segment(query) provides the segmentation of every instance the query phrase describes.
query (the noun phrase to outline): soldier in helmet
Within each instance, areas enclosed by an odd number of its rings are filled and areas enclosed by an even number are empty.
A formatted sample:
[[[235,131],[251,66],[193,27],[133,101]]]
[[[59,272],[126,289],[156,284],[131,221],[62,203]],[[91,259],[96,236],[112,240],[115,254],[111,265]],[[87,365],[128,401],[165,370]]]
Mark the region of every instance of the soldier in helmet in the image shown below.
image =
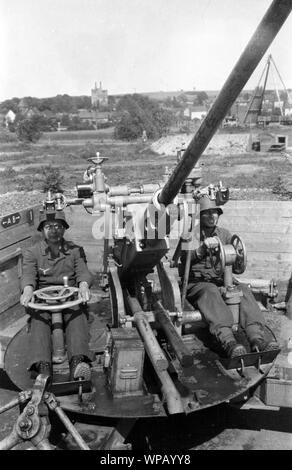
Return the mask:
[[[21,304],[27,307],[32,297],[34,290],[49,286],[63,284],[63,276],[67,276],[69,286],[78,286],[84,303],[90,299],[90,288],[92,277],[87,267],[84,249],[63,238],[65,230],[69,228],[63,211],[55,211],[51,213],[41,212],[37,230],[42,233],[42,240],[26,250],[23,256],[22,294],[20,300]],[[78,306],[63,311],[63,315],[66,337],[67,351],[70,368],[70,380],[78,379],[81,375],[85,378],[90,377],[90,369],[91,355],[89,351],[89,337],[86,311]],[[51,316],[48,312],[31,310],[31,330],[30,369],[42,374],[52,375],[51,356],[51,326],[50,322]]]
[[[246,348],[237,342],[234,336],[232,328],[233,322],[233,316],[231,311],[224,301],[220,292],[220,287],[224,286],[224,275],[215,273],[207,250],[217,247],[217,241],[213,237],[217,236],[221,240],[222,244],[230,244],[232,236],[229,231],[217,225],[220,216],[223,212],[221,207],[217,206],[215,200],[211,200],[208,196],[203,196],[200,201],[200,234],[201,244],[192,254],[191,264],[187,292],[187,299],[191,304],[199,309],[203,317],[209,325],[210,332],[215,336],[229,357],[233,357],[243,355],[247,353]],[[240,319],[241,325],[245,330],[252,351],[259,351],[278,348],[278,344],[274,341],[268,342],[264,340],[264,327],[265,321],[257,303],[251,291],[247,286],[240,284],[242,294],[240,305]],[[184,257],[182,257],[182,263],[184,263]]]

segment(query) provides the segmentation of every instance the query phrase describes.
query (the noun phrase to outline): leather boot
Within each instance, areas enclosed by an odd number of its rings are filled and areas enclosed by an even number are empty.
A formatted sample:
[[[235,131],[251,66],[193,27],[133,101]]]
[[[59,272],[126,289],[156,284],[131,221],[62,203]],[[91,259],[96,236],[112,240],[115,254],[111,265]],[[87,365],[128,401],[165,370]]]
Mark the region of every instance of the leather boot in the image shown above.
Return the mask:
[[[234,357],[243,355],[247,354],[247,352],[244,346],[236,341],[231,327],[221,327],[216,331],[215,335],[222,347],[227,356],[231,358]]]
[[[222,346],[228,357],[232,358],[234,357],[241,356],[247,354],[247,350],[246,349],[243,345],[239,343],[234,340],[228,342],[222,343]]]
[[[253,352],[268,351],[279,349],[280,349],[279,345],[276,340],[266,341],[262,338],[257,337],[250,340],[251,351]]]

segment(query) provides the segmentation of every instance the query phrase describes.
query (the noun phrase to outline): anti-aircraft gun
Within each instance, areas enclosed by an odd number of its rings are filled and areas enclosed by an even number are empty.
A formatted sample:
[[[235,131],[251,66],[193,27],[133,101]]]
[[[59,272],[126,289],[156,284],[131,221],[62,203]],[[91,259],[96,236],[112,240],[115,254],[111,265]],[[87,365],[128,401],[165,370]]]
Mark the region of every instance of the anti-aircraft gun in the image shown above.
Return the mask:
[[[229,191],[220,184],[201,188],[201,176],[198,161],[230,107],[248,80],[292,9],[291,1],[274,0],[190,144],[181,154],[177,164],[161,183],[131,187],[130,185],[108,186],[102,167],[105,158],[97,154],[84,174],[85,183],[77,185],[77,198],[67,199],[62,194],[50,195],[45,203],[57,211],[72,205],[80,205],[93,214],[104,213],[104,253],[101,286],[109,289],[112,318],[106,329],[106,338],[102,349],[96,349],[89,388],[76,390],[57,398],[63,409],[79,413],[85,417],[136,418],[191,412],[220,403],[247,399],[269,371],[279,350],[247,354],[230,360],[223,356],[213,347],[199,311],[190,308],[185,299],[191,251],[199,245],[199,215],[200,199],[204,194],[221,206],[228,201]],[[225,300],[234,315],[234,329],[238,329],[238,318],[240,291],[232,282],[232,274],[242,274],[246,265],[246,253],[244,242],[235,234],[230,245],[223,246],[220,241],[213,255],[215,270],[224,272],[225,288]],[[19,378],[8,348],[6,355],[6,368],[12,380],[22,389],[29,388],[27,379]],[[185,271],[179,273],[178,266],[181,250],[186,252]],[[16,340],[10,350],[17,349]],[[51,403],[49,394],[44,401]]]

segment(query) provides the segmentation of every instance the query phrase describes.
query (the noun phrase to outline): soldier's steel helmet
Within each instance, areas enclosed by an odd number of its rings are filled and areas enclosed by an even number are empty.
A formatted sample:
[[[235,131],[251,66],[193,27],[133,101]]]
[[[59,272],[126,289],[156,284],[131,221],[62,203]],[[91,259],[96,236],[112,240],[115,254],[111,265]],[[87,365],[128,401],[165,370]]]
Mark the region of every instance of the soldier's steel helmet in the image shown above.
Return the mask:
[[[219,215],[223,214],[223,209],[222,211],[221,207],[216,204],[216,200],[211,199],[207,196],[203,196],[199,201],[200,205],[200,213],[202,213],[204,211],[211,209],[216,209]]]
[[[43,223],[47,221],[51,221],[60,220],[63,224],[66,229],[70,228],[66,220],[65,215],[63,211],[55,211],[51,213],[43,212],[41,212],[39,216],[39,223],[37,229],[39,231],[43,230],[42,229]]]

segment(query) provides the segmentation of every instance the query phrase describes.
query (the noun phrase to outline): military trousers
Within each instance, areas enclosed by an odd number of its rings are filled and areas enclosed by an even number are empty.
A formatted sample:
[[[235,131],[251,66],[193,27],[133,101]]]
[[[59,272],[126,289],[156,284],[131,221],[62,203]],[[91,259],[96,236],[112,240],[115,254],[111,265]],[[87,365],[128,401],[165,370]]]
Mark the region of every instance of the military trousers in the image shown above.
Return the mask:
[[[65,345],[69,362],[74,355],[84,355],[88,361],[91,361],[91,354],[89,350],[89,331],[87,313],[83,307],[78,306],[64,310],[62,314]],[[52,358],[52,329],[51,316],[50,312],[30,310],[30,327],[29,331],[30,337],[30,358],[29,363],[31,368],[40,361],[51,362]]]
[[[223,300],[221,293],[217,285],[210,282],[197,282],[188,286],[187,295],[187,299],[194,307],[199,309],[203,318],[209,326],[210,332],[224,340],[228,340],[232,338],[233,334],[231,329],[234,323],[233,315],[230,309]],[[242,292],[239,309],[239,321],[241,326],[245,331],[247,336],[250,341],[256,338],[264,338],[264,327],[265,321],[262,313],[250,289],[246,285],[240,284],[238,286]]]

